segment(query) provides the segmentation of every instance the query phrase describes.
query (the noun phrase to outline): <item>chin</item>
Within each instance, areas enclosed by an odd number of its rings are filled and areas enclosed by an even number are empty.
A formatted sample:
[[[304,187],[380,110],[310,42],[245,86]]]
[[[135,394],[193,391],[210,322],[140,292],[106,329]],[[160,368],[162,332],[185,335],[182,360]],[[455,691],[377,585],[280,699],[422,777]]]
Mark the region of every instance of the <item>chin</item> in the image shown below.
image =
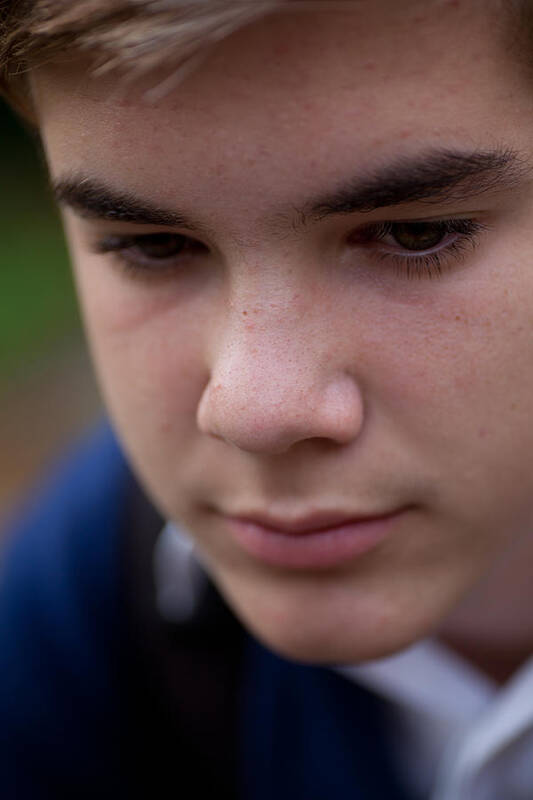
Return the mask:
[[[400,636],[396,633],[379,636],[358,636],[354,630],[349,638],[345,638],[341,630],[337,630],[337,637],[330,632],[300,631],[298,635],[288,635],[283,631],[273,630],[269,627],[243,620],[244,624],[263,645],[283,658],[301,663],[327,666],[356,664],[389,657],[405,649],[416,642],[421,637],[415,636]]]
[[[269,592],[251,591],[237,591],[234,582],[218,581],[219,588],[246,629],[266,647],[282,657],[302,663],[320,665],[338,665],[359,663],[388,657],[408,647],[431,632],[432,622],[427,616],[420,617],[420,607],[399,612],[398,605],[383,597],[363,597],[359,591],[332,591],[320,596],[302,586],[301,590],[287,596],[283,591],[275,591],[273,586]]]

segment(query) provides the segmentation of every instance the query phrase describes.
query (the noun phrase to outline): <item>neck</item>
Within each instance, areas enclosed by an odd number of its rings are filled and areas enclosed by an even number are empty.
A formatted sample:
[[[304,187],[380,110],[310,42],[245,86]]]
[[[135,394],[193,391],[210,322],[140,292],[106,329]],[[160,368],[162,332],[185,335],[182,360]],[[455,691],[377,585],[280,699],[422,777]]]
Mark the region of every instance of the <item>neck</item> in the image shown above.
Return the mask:
[[[502,648],[495,648],[483,642],[473,642],[469,640],[463,640],[450,634],[441,636],[440,640],[455,652],[500,686],[504,685],[530,657],[531,651],[530,646]]]
[[[499,684],[506,682],[512,675],[533,653],[533,534],[521,540],[469,593],[446,620],[438,632],[439,638],[446,644]]]

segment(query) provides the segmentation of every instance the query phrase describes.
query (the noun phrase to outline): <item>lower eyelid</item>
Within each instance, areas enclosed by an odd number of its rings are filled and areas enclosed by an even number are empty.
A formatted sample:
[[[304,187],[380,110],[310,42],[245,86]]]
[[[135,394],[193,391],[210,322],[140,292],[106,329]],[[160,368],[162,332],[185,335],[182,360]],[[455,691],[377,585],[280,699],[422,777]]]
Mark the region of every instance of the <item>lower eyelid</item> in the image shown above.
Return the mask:
[[[481,234],[492,227],[484,222],[469,217],[449,221],[449,228],[444,238],[434,247],[426,250],[410,251],[383,241],[390,234],[390,229],[379,237],[368,228],[365,232],[366,236],[360,236],[358,241],[351,241],[351,246],[367,250],[369,258],[382,263],[384,268],[394,269],[396,276],[407,279],[440,277],[447,268],[466,258],[468,253],[476,249],[480,241]]]

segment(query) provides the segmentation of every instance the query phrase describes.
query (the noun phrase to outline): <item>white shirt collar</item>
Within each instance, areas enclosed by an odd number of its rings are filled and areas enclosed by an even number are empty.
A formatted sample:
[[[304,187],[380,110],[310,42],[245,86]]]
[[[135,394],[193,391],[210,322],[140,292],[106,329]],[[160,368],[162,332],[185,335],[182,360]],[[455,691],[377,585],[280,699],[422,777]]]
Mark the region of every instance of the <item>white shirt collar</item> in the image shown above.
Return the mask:
[[[531,800],[533,796],[533,657],[501,688],[467,662],[435,640],[424,640],[391,657],[363,664],[334,668],[345,677],[365,686],[388,701],[391,719],[391,746],[408,785],[421,796],[433,800]],[[193,614],[205,574],[199,563],[192,540],[182,531],[169,522],[161,532],[154,551],[154,569],[157,605],[162,616],[174,622],[182,622]]]
[[[533,798],[533,657],[501,688],[469,663],[435,640],[424,640],[391,657],[363,664],[337,668],[346,677],[365,686],[390,701],[391,719],[391,745],[399,767],[408,783],[422,796],[437,800],[511,800]]]

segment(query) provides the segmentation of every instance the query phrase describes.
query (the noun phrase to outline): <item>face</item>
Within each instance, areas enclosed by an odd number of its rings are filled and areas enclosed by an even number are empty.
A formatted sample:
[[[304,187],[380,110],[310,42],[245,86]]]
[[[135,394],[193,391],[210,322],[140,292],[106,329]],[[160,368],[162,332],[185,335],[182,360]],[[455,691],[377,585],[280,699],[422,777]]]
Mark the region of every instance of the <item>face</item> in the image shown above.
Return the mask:
[[[533,159],[533,93],[520,68],[506,52],[504,35],[487,2],[362,1],[348,10],[283,14],[266,19],[220,43],[193,74],[155,100],[145,94],[166,76],[151,76],[146,85],[117,92],[117,78],[88,78],[83,65],[36,70],[34,91],[52,177],[59,184],[78,286],[96,366],[112,418],[134,466],[163,513],[188,529],[217,585],[246,625],[275,650],[298,659],[328,662],[376,658],[395,651],[434,630],[527,535],[533,513],[531,398],[533,394],[533,198],[527,170]]]

